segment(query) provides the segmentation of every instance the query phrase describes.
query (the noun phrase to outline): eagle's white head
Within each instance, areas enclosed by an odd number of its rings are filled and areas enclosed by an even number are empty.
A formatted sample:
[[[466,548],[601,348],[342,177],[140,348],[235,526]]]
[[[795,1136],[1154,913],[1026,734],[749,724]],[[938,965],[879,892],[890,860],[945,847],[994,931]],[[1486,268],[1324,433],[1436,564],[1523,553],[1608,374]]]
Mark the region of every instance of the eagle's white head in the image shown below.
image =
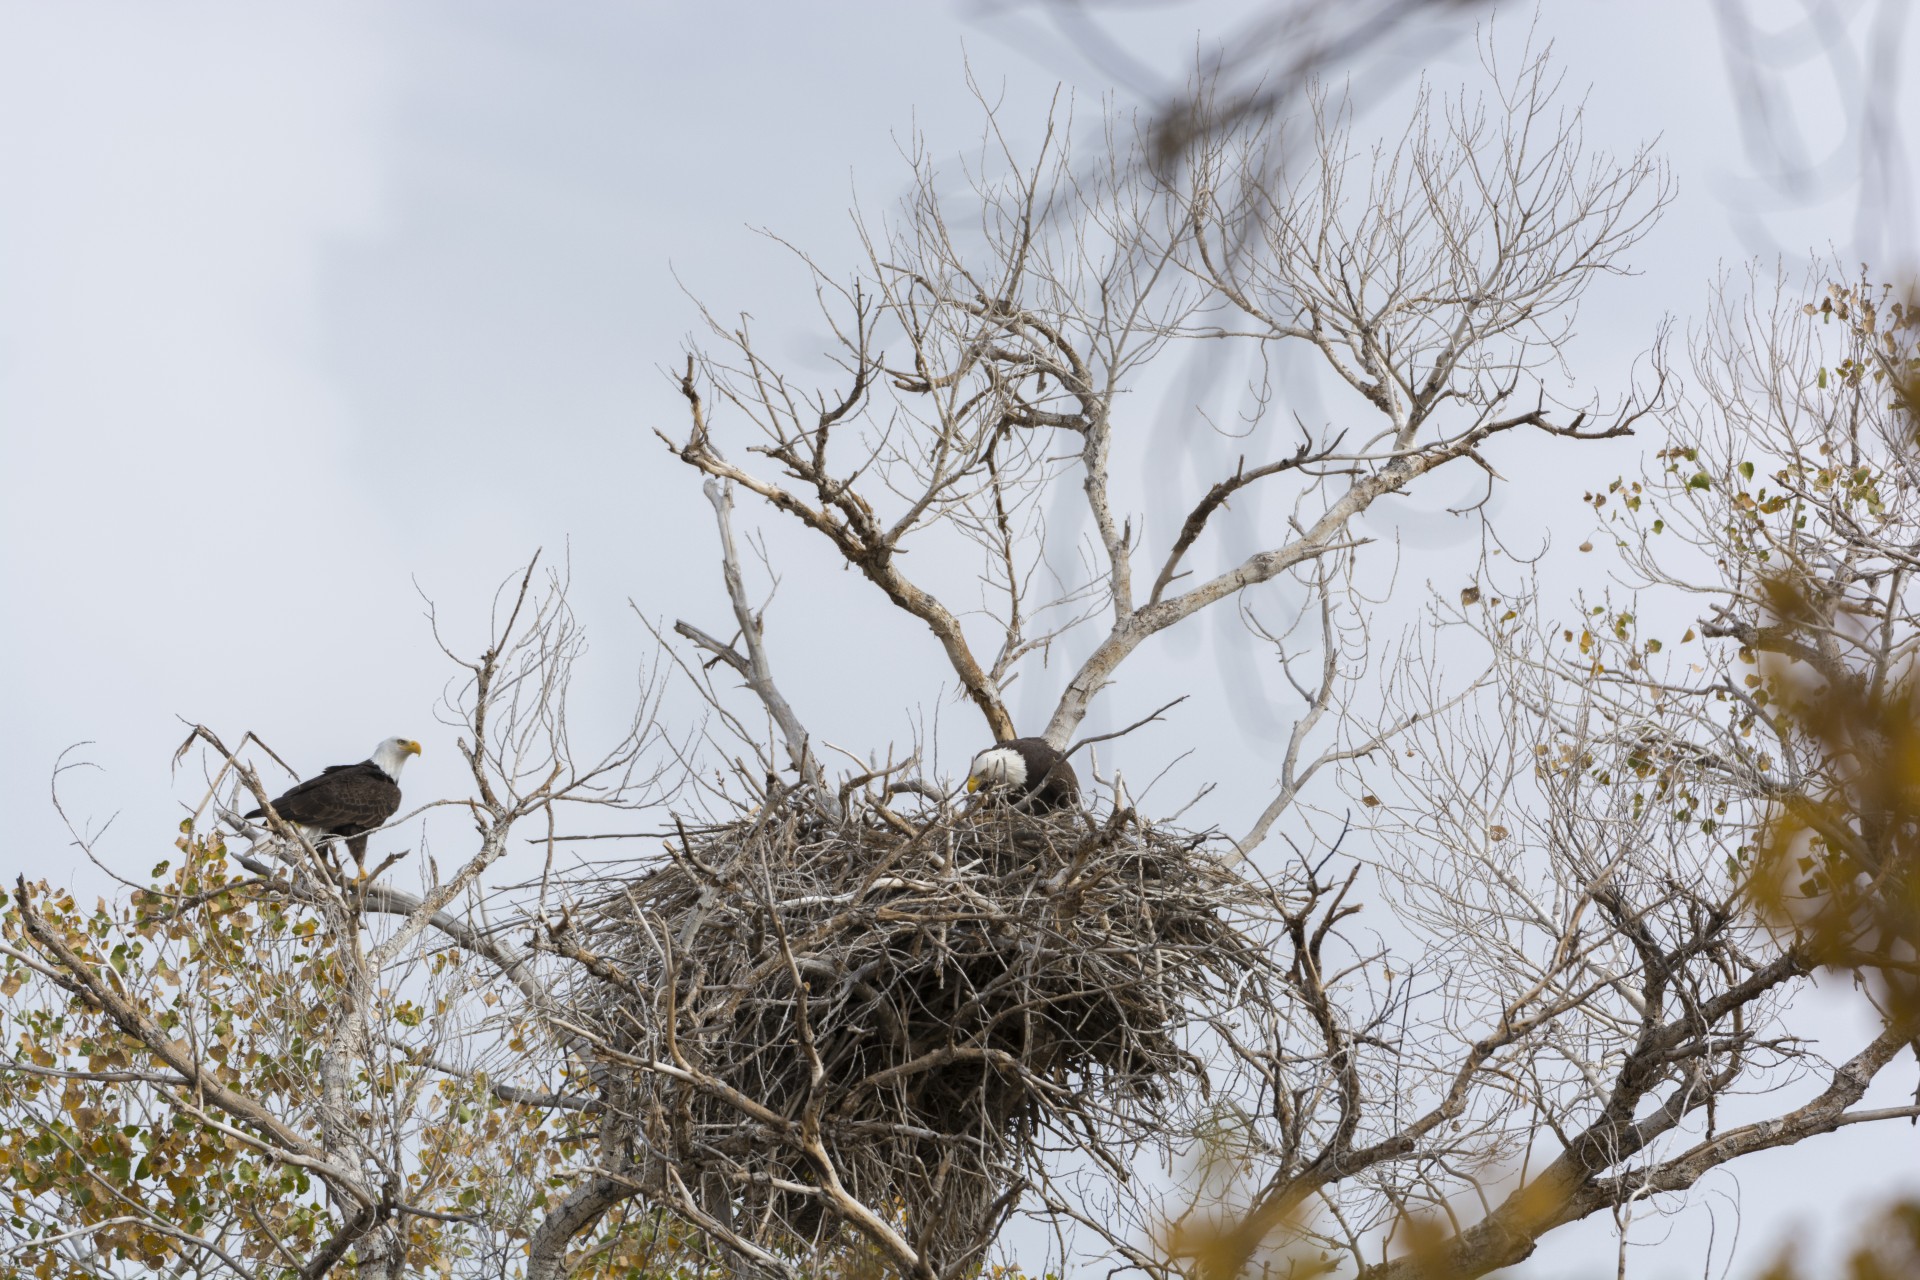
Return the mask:
[[[402,768],[409,756],[422,754],[419,742],[410,739],[395,737],[384,740],[377,745],[370,758],[375,765],[390,778],[397,782]]]
[[[1028,765],[1021,753],[1007,746],[996,746],[982,751],[975,756],[971,764],[967,787],[969,792],[1000,786],[1016,789],[1023,788],[1028,780]]]

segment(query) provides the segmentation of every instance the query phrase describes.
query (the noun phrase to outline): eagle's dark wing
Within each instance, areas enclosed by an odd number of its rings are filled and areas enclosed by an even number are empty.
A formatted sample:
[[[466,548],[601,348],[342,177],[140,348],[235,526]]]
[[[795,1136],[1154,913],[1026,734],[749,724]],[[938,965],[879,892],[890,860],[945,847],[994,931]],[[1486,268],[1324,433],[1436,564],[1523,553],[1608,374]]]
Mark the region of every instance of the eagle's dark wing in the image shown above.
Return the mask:
[[[320,775],[300,783],[272,802],[274,810],[285,820],[336,835],[350,837],[381,826],[399,807],[401,793],[398,785],[370,761],[354,765],[329,767]],[[262,816],[261,809],[245,816]]]
[[[1070,764],[1062,757],[1051,765],[1040,782],[1031,792],[1033,805],[1039,809],[1052,810],[1070,807],[1077,803],[1080,791],[1077,775]]]
[[[1028,779],[1023,802],[1029,809],[1047,811],[1070,807],[1078,801],[1080,790],[1076,773],[1063,754],[1042,738],[1020,738],[1004,744],[1019,753],[1026,765]]]

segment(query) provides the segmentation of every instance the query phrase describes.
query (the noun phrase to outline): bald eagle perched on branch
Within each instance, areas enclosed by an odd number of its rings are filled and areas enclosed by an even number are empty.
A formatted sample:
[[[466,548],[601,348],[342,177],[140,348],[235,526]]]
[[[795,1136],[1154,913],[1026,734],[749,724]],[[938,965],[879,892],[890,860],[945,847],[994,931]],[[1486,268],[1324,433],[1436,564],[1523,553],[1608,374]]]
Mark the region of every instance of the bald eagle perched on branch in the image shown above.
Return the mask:
[[[298,826],[311,841],[342,836],[355,862],[364,867],[367,833],[383,825],[398,809],[402,795],[397,780],[408,757],[422,753],[418,741],[396,737],[380,742],[369,759],[356,764],[331,766],[315,777],[301,782],[270,803],[273,810],[284,821]],[[264,809],[256,808],[243,816],[250,818],[264,817]]]
[[[972,761],[967,786],[969,792],[988,790],[1002,792],[1009,802],[1031,811],[1051,812],[1076,805],[1080,793],[1077,775],[1063,753],[1043,738],[1025,737],[1004,742],[980,752]]]

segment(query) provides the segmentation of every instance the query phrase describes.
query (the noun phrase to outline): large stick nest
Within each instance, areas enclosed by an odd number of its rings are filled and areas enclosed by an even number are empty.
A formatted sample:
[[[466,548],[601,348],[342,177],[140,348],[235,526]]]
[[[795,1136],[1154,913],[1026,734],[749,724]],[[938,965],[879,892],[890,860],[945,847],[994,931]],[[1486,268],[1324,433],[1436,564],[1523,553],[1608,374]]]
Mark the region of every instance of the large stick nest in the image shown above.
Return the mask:
[[[1223,866],[1203,838],[1153,827],[1132,815],[1035,815],[994,805],[917,824],[886,813],[831,823],[799,808],[772,806],[744,821],[680,834],[656,865],[573,916],[570,951],[592,959],[575,1005],[622,1062],[603,1087],[635,1154],[669,1197],[763,1248],[790,1255],[822,1248],[850,1221],[849,1200],[870,1207],[940,1273],[959,1273],[989,1245],[1048,1152],[1070,1145],[1124,1179],[1131,1152],[1167,1132],[1206,1090],[1206,1066],[1192,1051],[1208,1016],[1218,1016],[1267,970],[1267,953],[1254,934],[1267,895]]]

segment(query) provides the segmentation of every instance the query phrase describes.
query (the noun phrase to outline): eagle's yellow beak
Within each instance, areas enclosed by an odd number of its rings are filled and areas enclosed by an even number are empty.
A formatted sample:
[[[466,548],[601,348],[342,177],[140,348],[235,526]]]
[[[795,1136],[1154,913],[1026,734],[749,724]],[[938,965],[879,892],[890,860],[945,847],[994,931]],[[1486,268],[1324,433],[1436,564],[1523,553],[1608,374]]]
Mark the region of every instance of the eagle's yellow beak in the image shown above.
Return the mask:
[[[412,755],[419,755],[423,752],[420,744],[416,741],[409,740],[403,744],[406,751]]]
[[[976,776],[970,776],[967,781],[966,788],[967,792],[971,794],[977,791],[981,784],[981,780]]]

